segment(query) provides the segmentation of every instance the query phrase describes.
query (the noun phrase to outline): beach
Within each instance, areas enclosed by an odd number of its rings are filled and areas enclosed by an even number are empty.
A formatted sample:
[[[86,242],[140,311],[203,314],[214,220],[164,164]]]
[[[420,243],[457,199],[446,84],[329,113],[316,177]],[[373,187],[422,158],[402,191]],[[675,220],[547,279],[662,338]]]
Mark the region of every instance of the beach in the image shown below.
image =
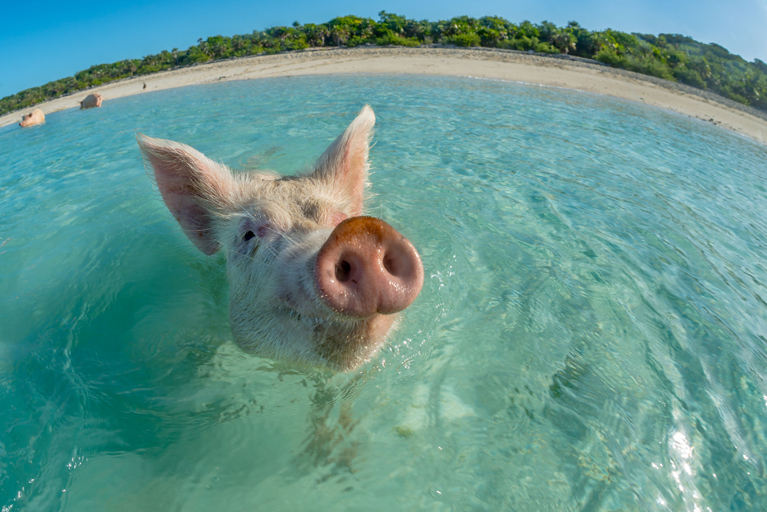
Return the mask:
[[[22,115],[38,107],[48,114],[70,108],[79,108],[79,102],[90,93],[101,93],[105,106],[112,99],[180,87],[236,80],[247,80],[273,77],[342,74],[400,74],[458,76],[511,81],[602,94],[672,111],[729,129],[763,144],[767,143],[767,114],[753,110],[707,92],[628,71],[615,69],[580,59],[566,59],[509,51],[480,48],[472,49],[454,48],[359,47],[313,50],[231,59],[171,70],[114,82],[53,100],[0,117],[0,126],[18,123]]]

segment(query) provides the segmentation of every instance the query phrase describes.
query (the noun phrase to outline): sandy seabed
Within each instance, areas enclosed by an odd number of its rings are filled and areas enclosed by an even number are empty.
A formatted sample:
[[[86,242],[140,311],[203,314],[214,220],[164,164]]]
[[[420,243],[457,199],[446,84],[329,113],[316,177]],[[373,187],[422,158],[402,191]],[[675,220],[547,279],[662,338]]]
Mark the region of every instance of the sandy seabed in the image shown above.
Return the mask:
[[[40,107],[46,114],[80,106],[79,102],[88,94],[98,92],[103,96],[105,104],[112,99],[165,89],[233,80],[246,80],[270,77],[358,73],[371,74],[401,74],[458,76],[496,79],[558,87],[607,95],[673,111],[730,129],[763,144],[767,144],[767,115],[712,94],[671,82],[586,61],[557,58],[510,51],[487,49],[377,47],[359,47],[347,49],[321,49],[232,59],[157,73],[111,83],[47,102],[24,110],[0,116],[0,127],[19,122],[21,115]]]

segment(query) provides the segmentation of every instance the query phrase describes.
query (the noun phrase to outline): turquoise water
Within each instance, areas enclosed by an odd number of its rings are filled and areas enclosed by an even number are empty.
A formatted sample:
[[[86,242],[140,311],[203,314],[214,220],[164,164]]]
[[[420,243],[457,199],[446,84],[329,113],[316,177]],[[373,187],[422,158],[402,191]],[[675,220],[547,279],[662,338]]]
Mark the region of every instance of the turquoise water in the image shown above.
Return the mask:
[[[325,510],[706,511],[767,509],[767,156],[765,148],[719,128],[673,114],[599,96],[517,84],[454,78],[350,76],[275,79],[185,88],[109,101],[99,110],[56,112],[41,128],[0,128],[0,503],[2,511],[33,510]],[[264,167],[287,173],[309,166],[366,102],[377,114],[371,211],[396,227],[419,248],[427,272],[423,291],[380,356],[355,374],[304,373],[286,364],[243,354],[232,342],[227,321],[227,288],[222,259],[204,257],[184,238],[146,174],[135,142],[135,132],[182,141],[236,168]]]

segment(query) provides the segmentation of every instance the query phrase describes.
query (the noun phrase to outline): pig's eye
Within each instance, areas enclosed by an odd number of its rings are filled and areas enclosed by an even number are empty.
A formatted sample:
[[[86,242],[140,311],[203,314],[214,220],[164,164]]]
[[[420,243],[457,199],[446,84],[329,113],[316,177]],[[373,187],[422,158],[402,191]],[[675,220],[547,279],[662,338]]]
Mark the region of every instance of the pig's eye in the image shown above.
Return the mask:
[[[243,239],[246,241],[248,241],[254,237],[255,235],[253,231],[248,231],[244,234]]]
[[[321,213],[321,206],[318,202],[314,201],[308,201],[301,204],[301,208],[304,215],[308,218],[314,220],[319,220]]]

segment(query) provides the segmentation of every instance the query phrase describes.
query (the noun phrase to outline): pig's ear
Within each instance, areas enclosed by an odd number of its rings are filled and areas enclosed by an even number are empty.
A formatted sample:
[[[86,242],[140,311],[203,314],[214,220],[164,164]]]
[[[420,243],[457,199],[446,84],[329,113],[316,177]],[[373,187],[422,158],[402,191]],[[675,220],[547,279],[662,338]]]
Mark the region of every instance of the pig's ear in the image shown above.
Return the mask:
[[[138,135],[138,143],[145,159],[152,166],[157,184],[166,205],[179,223],[188,237],[203,253],[210,255],[218,251],[219,245],[213,230],[216,213],[226,207],[234,196],[236,183],[231,173],[227,167],[211,160],[191,147],[175,142]]]
[[[350,216],[357,216],[362,213],[364,198],[364,191],[367,184],[369,165],[368,161],[369,145],[375,121],[375,116],[372,109],[366,104],[356,118],[347,128],[328,148],[318,160],[314,176],[325,181],[330,181],[334,187],[348,203],[345,213]]]

